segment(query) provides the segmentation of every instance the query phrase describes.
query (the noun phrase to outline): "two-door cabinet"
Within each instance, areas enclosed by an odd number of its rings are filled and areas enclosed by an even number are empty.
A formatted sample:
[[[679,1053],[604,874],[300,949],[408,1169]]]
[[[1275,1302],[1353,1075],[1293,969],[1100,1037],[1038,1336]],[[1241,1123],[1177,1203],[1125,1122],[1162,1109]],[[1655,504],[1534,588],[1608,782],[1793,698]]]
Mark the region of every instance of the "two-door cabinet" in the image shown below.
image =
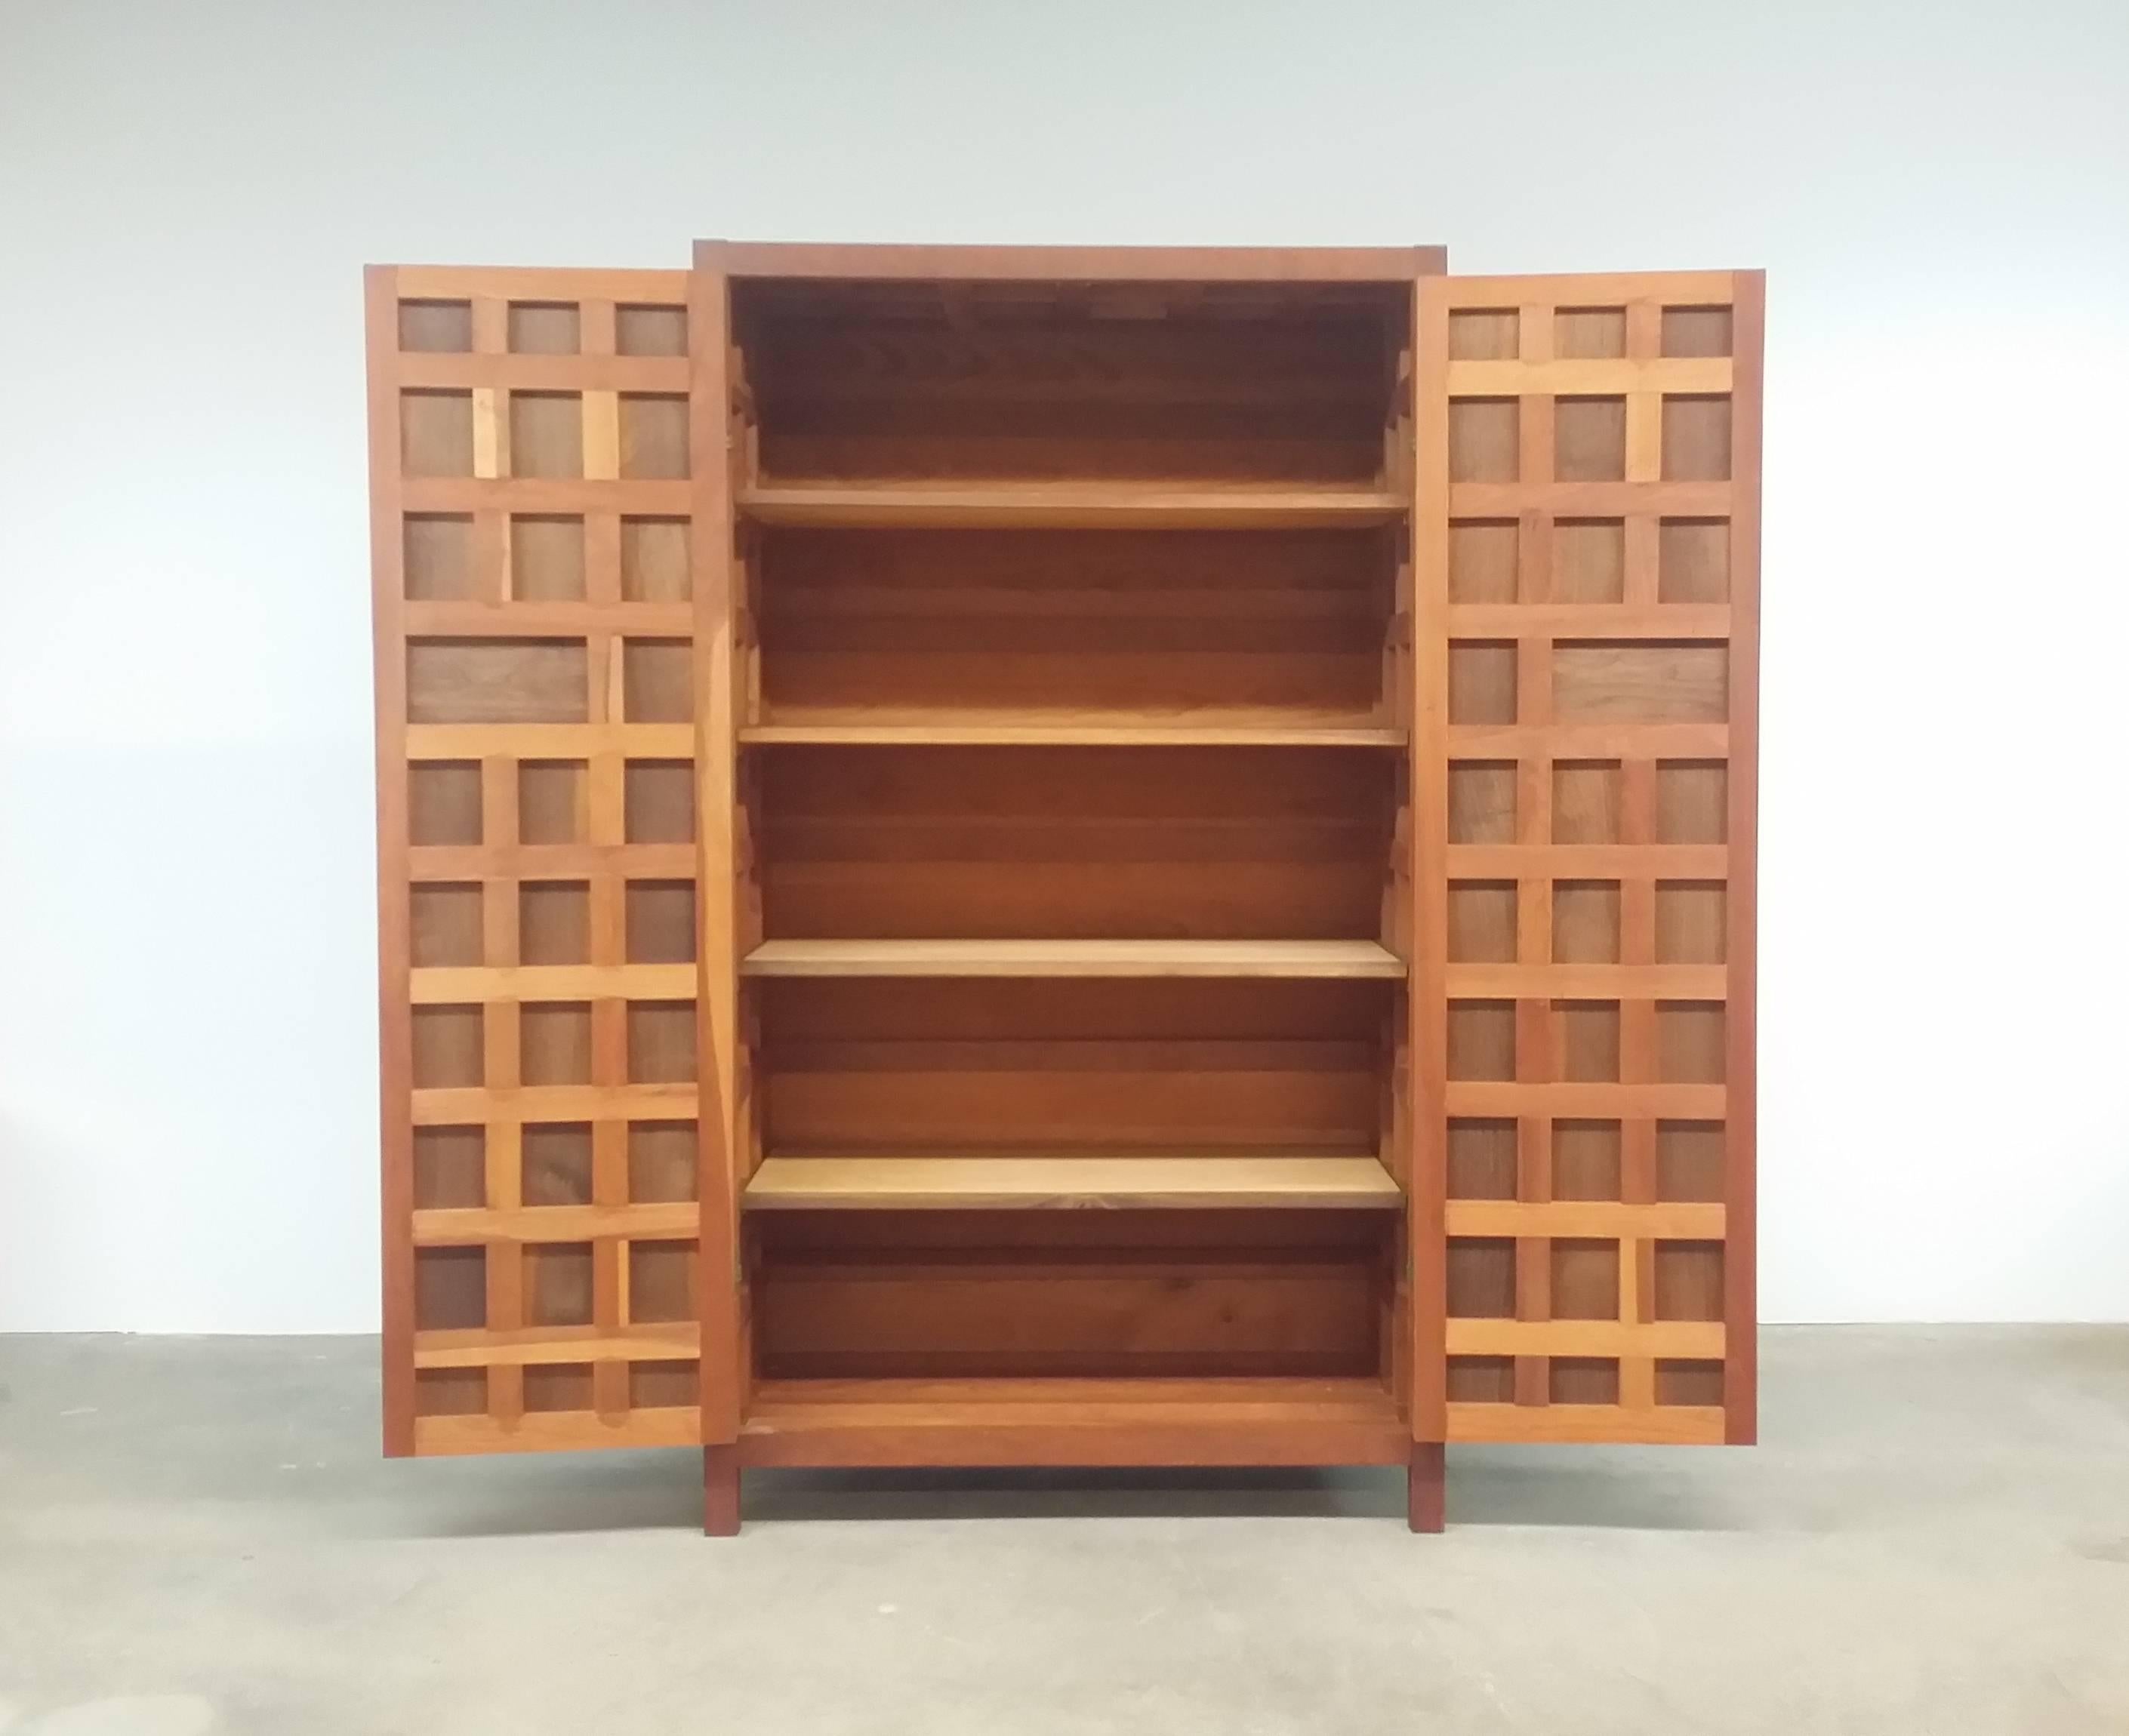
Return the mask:
[[[368,286],[379,806],[386,1450],[401,1454],[700,1444],[710,1530],[736,1529],[745,1466],[1405,1465],[1414,1528],[1441,1525],[1446,1442],[1746,1442],[1754,1436],[1753,939],[1760,277],[1750,273],[1460,278],[1436,250],[1136,250],[699,245],[689,272],[373,268]]]

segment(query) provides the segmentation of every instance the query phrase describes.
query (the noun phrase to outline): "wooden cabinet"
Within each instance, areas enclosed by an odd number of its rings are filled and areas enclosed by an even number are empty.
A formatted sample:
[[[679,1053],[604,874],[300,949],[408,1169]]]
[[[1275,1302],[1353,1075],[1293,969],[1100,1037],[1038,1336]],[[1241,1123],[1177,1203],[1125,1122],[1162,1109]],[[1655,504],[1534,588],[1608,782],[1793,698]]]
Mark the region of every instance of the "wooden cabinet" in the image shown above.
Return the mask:
[[[711,1529],[734,1528],[745,1465],[1407,1465],[1415,1527],[1440,1524],[1446,1441],[1748,1441],[1753,1434],[1752,1024],[1760,277],[1741,273],[1488,278],[1446,276],[1441,251],[827,248],[700,243],[689,273],[374,268],[369,285],[379,773],[387,1450],[398,1454],[702,1443]]]

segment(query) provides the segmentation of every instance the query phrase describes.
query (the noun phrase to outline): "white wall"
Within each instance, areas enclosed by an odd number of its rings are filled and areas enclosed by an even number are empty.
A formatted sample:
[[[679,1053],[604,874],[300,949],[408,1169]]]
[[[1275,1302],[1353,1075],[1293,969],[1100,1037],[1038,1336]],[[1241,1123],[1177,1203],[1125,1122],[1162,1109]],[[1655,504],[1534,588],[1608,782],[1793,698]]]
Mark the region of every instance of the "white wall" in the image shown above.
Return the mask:
[[[1714,0],[1350,5],[1289,0],[581,6],[0,2],[0,1328],[284,1331],[367,1329],[375,1319],[369,717],[359,266],[369,260],[683,266],[690,237],[1018,242],[1444,243],[1472,271],[1764,265],[1769,269],[1764,790],[1764,1300],[1769,1319],[2129,1319],[2129,1111],[2106,1100],[2124,1073],[2123,762],[2124,478],[2129,475],[2129,9],[2114,0],[1764,7]]]

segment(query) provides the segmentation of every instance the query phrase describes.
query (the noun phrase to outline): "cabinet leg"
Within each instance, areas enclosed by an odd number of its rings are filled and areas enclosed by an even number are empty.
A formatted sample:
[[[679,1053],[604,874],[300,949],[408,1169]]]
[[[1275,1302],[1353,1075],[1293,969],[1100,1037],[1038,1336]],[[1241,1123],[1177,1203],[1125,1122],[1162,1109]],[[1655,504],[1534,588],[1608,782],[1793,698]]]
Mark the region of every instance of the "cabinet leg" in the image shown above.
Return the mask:
[[[1441,1443],[1413,1443],[1408,1463],[1407,1505],[1409,1529],[1415,1533],[1441,1533],[1446,1526],[1446,1449]]]
[[[739,1533],[741,1518],[741,1468],[736,1444],[707,1444],[703,1449],[704,1484],[704,1532],[708,1536],[731,1536]]]

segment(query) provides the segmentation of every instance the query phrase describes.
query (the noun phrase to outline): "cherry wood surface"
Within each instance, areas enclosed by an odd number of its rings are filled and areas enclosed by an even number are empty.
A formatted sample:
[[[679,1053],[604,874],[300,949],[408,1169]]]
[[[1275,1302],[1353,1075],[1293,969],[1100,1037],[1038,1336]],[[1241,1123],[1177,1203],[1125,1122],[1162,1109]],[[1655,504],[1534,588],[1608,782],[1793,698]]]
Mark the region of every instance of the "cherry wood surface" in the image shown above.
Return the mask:
[[[1755,272],[1449,278],[1441,250],[843,247],[701,241],[688,272],[373,267],[367,279],[378,745],[386,1450],[428,1454],[699,1444],[707,1532],[736,1531],[748,1465],[1403,1465],[1414,1530],[1446,1522],[1446,1443],[1749,1442],[1756,1432],[1753,1242],[1758,530],[1763,281]]]

